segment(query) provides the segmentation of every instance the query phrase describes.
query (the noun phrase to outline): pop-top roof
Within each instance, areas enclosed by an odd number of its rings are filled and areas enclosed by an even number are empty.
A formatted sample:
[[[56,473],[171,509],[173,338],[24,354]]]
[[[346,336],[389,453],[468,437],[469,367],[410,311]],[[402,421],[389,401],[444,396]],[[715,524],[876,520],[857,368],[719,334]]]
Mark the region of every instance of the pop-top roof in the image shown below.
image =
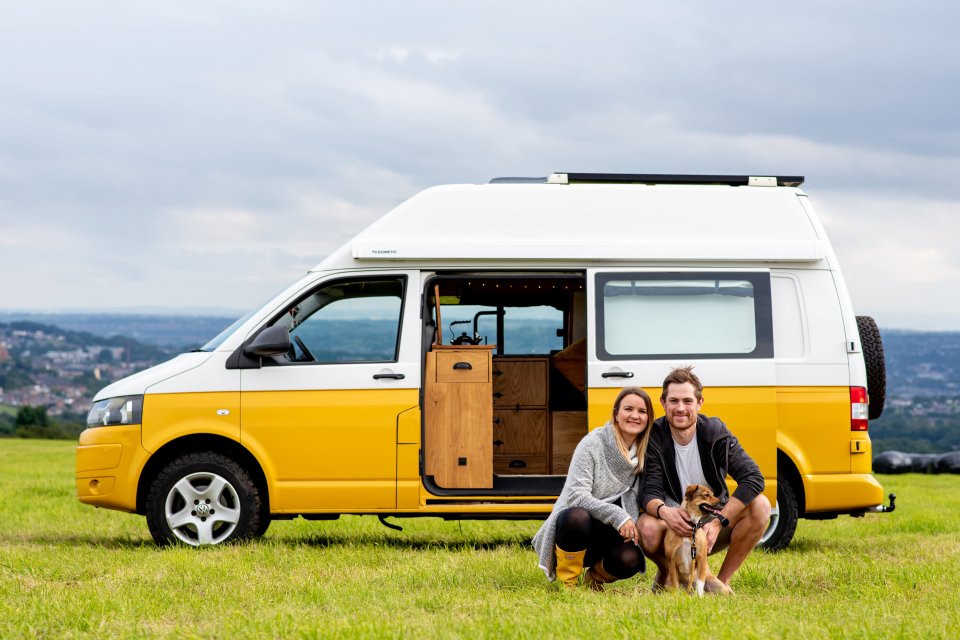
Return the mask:
[[[828,247],[801,190],[789,187],[742,186],[631,181],[607,182],[571,182],[569,177],[583,174],[566,174],[567,181],[513,182],[476,185],[449,185],[434,187],[417,194],[359,233],[350,244],[349,253],[337,252],[317,268],[330,268],[363,262],[409,260],[453,262],[524,261],[528,260],[657,262],[702,261],[814,262],[826,257]]]

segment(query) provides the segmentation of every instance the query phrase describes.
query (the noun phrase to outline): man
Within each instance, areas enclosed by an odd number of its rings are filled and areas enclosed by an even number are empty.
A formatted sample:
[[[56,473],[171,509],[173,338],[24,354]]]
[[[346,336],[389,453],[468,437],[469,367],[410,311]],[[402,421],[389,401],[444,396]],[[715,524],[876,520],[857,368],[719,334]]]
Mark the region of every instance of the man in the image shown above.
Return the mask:
[[[721,510],[722,518],[713,519],[703,527],[707,537],[708,553],[729,549],[716,578],[729,587],[730,579],[760,539],[768,524],[771,504],[763,494],[764,480],[758,466],[745,452],[736,438],[719,419],[698,415],[703,403],[702,384],[690,367],[674,369],[664,380],[660,401],[665,414],[654,422],[646,456],[644,485],[640,498],[641,515],[638,522],[643,551],[658,567],[654,590],[663,587],[667,573],[667,562],[663,546],[665,533],[668,527],[682,536],[692,536],[693,528],[680,508],[685,488],[690,484],[705,484],[726,503]],[[739,485],[730,497],[725,480],[728,473]],[[706,584],[707,591],[720,591],[719,585]]]

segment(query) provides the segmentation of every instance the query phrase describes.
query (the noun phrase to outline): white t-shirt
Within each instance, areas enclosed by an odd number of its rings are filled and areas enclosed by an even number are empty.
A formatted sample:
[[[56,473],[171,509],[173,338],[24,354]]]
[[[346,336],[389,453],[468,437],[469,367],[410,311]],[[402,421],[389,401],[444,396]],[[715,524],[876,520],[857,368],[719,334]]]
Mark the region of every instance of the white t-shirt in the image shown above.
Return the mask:
[[[674,441],[676,465],[680,482],[680,489],[682,493],[686,491],[687,486],[694,484],[706,485],[706,480],[703,471],[697,443],[696,434],[693,439],[686,445],[682,446]]]

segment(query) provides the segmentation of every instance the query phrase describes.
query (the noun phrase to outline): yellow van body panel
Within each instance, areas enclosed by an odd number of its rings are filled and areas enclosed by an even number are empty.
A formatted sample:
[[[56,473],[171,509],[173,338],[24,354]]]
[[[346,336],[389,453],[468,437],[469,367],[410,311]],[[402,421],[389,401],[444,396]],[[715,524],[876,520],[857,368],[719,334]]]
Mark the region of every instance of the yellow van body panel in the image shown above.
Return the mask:
[[[850,430],[851,415],[849,387],[780,387],[777,392],[778,406],[778,424],[777,447],[788,455],[797,467],[804,485],[806,512],[839,511],[881,504],[883,500],[883,489],[872,476],[872,446],[868,432]]]
[[[804,484],[807,501],[807,512],[856,510],[867,506],[880,505],[884,498],[883,488],[871,474],[821,474],[804,476]]]
[[[137,488],[140,474],[150,454],[141,445],[141,425],[117,425],[88,428],[80,434],[77,450],[75,480],[78,498],[81,502],[95,506],[131,512],[135,511]]]
[[[418,404],[418,389],[244,391],[241,443],[261,461],[269,486],[271,510],[276,513],[293,512],[354,512],[394,510],[397,504],[398,436],[398,416]],[[403,421],[405,437],[410,430],[408,416]]]
[[[144,396],[142,440],[143,447],[152,453],[157,451],[164,445],[180,437],[196,434],[206,434],[219,435],[236,441],[240,441],[240,392],[209,392],[148,394]]]
[[[413,511],[421,509],[421,483],[419,466],[421,431],[421,412],[419,407],[414,407],[400,414],[397,419],[397,467],[396,508],[401,511],[409,510]]]
[[[791,443],[784,450],[797,464],[800,475],[851,473],[850,441],[851,437],[850,423],[851,415],[849,387],[781,387],[777,389],[778,427],[783,443]]]

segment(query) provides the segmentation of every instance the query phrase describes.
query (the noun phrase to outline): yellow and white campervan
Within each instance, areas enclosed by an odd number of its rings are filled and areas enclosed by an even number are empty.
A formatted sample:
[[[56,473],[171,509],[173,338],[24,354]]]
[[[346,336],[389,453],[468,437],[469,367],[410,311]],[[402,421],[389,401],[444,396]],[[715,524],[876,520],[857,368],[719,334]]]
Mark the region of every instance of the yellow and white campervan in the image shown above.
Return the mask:
[[[420,193],[388,213],[265,305],[243,317],[201,349],[111,384],[97,394],[77,450],[76,483],[81,502],[144,515],[157,543],[213,544],[262,535],[273,518],[335,519],[340,514],[466,518],[544,518],[562,486],[573,448],[588,429],[604,424],[620,387],[641,385],[657,398],[664,375],[675,366],[693,364],[706,387],[704,412],[724,419],[762,469],[775,512],[764,542],[771,549],[788,545],[800,517],[817,519],[882,510],[883,490],[872,476],[867,419],[879,415],[883,405],[884,367],[879,334],[871,319],[855,317],[837,259],[797,177],[556,174],[542,179],[497,179],[488,184],[439,186]]]

